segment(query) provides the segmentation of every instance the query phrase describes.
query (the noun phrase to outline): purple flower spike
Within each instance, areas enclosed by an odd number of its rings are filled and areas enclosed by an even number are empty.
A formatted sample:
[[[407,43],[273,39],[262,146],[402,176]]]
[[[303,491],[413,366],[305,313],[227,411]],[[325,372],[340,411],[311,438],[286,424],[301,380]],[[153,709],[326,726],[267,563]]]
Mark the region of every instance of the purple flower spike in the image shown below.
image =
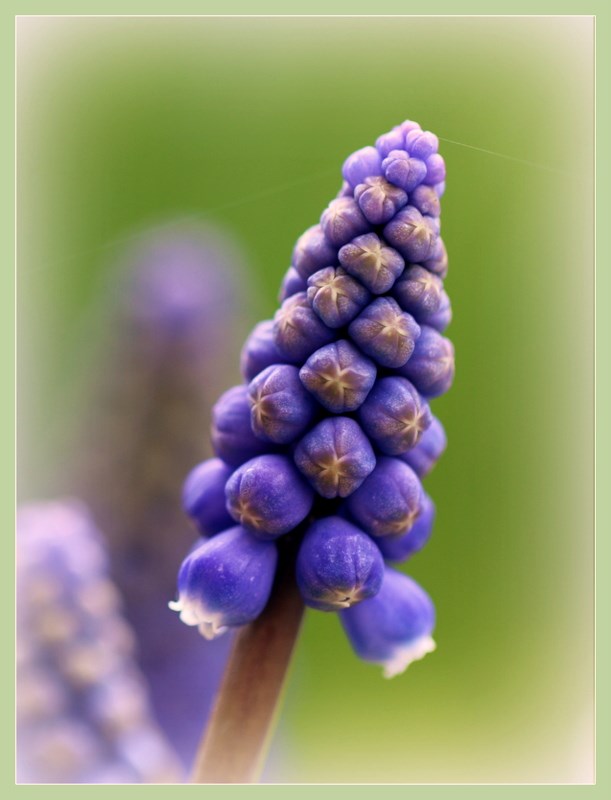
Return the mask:
[[[427,170],[425,163],[417,158],[411,158],[404,150],[392,150],[382,163],[382,168],[383,174],[387,181],[399,187],[409,193],[422,183],[426,176]]]
[[[275,344],[284,360],[296,364],[302,364],[314,350],[333,340],[334,336],[333,331],[328,328],[310,306],[305,292],[300,292],[287,299],[276,313],[274,319],[274,328]]]
[[[314,427],[301,441],[295,450],[294,459],[299,469],[306,477],[321,496],[326,498],[347,497],[360,486],[364,479],[373,471],[376,461],[372,447],[359,425],[352,419],[344,417],[327,418]]]
[[[320,225],[315,225],[308,229],[298,240],[293,251],[291,264],[302,277],[306,279],[320,268],[336,263],[337,250],[327,241]]]
[[[425,161],[438,150],[439,141],[437,136],[429,131],[416,130],[412,130],[405,136],[405,148],[412,157]]]
[[[384,677],[390,678],[402,673],[412,661],[419,660],[436,648],[431,635],[435,624],[435,612],[433,604],[427,593],[412,578],[386,567],[381,589],[375,597],[340,612],[341,622],[353,648],[360,658],[382,665]]]
[[[359,347],[379,364],[386,367],[395,368],[404,365],[413,353],[416,341],[420,334],[420,328],[411,315],[402,311],[396,301],[388,297],[379,297],[368,306],[349,326],[349,334]]]
[[[417,343],[410,361],[399,370],[400,374],[409,379],[423,396],[430,398],[436,397],[448,391],[452,384],[455,370],[454,357],[454,348],[450,340],[444,337],[433,328],[423,325],[421,329],[421,335]]]
[[[419,263],[431,257],[438,237],[436,232],[431,224],[432,217],[424,217],[414,206],[407,206],[399,212],[384,228],[384,235],[388,242],[400,252],[408,262]]]
[[[445,166],[445,162],[442,156],[438,154],[434,154],[426,159],[426,176],[423,182],[428,185],[434,186],[445,181],[446,173]]]
[[[408,194],[400,188],[390,183],[382,177],[369,177],[356,187],[354,194],[360,208],[367,220],[373,225],[384,224],[392,219],[396,212],[405,206],[408,201]]]
[[[441,237],[439,237],[433,248],[429,258],[423,262],[423,266],[430,271],[443,279],[447,276],[448,268],[448,259],[445,246]]]
[[[333,200],[322,214],[320,224],[326,238],[330,244],[336,247],[340,247],[369,229],[369,225],[355,200],[351,197],[344,197]],[[330,261],[326,265],[334,263]]]
[[[415,189],[409,196],[409,201],[410,205],[416,208],[421,214],[436,217],[440,217],[440,207],[439,196],[433,187],[422,184]]]
[[[388,455],[399,455],[416,445],[425,430],[430,426],[431,414],[427,403],[422,400],[414,386],[404,378],[394,376],[379,379],[357,414],[364,430],[376,443],[380,450]]]
[[[400,455],[400,458],[408,464],[422,480],[433,468],[445,450],[447,443],[447,439],[444,428],[441,423],[435,416],[431,415],[431,425],[425,430],[416,446]]]
[[[445,290],[442,290],[439,308],[435,313],[425,317],[423,317],[422,322],[427,325],[436,329],[441,333],[443,333],[449,325],[452,319],[452,310],[449,297]]]
[[[244,464],[233,473],[226,486],[227,507],[232,517],[244,527],[264,539],[275,538],[289,532],[303,521],[310,511],[314,497],[311,488],[305,483],[289,457],[280,455],[262,455]]]
[[[211,440],[215,454],[229,465],[236,467],[255,456],[269,451],[269,445],[257,438],[251,428],[250,415],[250,405],[246,386],[235,386],[224,393],[219,399],[212,410]]]
[[[200,633],[207,639],[215,638],[230,628],[241,626],[255,619],[263,611],[270,594],[277,561],[277,552],[274,543],[261,541],[237,525],[207,541],[188,556],[182,564],[178,578],[179,600],[170,604],[171,609],[179,612],[181,620],[187,625],[198,626]]]
[[[438,277],[422,267],[416,265],[408,267],[393,287],[392,294],[404,311],[408,312],[419,322],[423,321],[429,316],[435,313],[439,310],[443,289],[443,283]]]
[[[381,135],[376,141],[376,148],[383,159],[384,158],[389,155],[390,152],[394,150],[401,150],[404,146],[405,134],[399,125],[387,133]]]
[[[405,263],[401,255],[395,250],[385,245],[374,232],[358,237],[341,248],[338,255],[339,260],[344,269],[367,287],[373,294],[383,294],[391,288],[394,282],[404,269]]]
[[[400,562],[405,561],[424,547],[430,538],[435,517],[435,506],[429,496],[423,491],[420,514],[408,532],[398,536],[388,536],[377,540],[379,548],[386,560],[394,562]]]
[[[322,611],[339,611],[374,596],[380,589],[384,572],[384,563],[378,547],[366,534],[339,516],[322,518],[311,525],[300,546],[296,566],[297,583],[306,605]]]
[[[317,272],[308,279],[308,286],[307,297],[313,309],[323,322],[330,328],[339,328],[349,323],[369,302],[370,294],[364,286],[345,272],[341,267],[328,267]]]
[[[379,458],[375,469],[363,483],[350,497],[347,502],[347,507],[352,517],[363,530],[375,537],[397,536],[409,532],[420,513],[423,493],[420,481],[414,471],[398,458]]]
[[[381,175],[381,164],[382,160],[377,150],[373,147],[365,147],[350,155],[344,163],[342,170],[342,174],[346,182],[353,188],[364,181],[367,177]]]
[[[266,320],[257,324],[247,339],[242,349],[240,359],[240,368],[242,376],[246,381],[250,381],[264,369],[270,365],[282,363],[283,360],[275,344],[274,329],[274,320]]]
[[[307,280],[293,267],[289,267],[283,279],[279,294],[279,300],[281,303],[288,298],[299,292],[306,291],[307,287]]]
[[[203,462],[195,467],[188,475],[183,488],[183,506],[188,515],[195,521],[202,535],[211,536],[232,526],[233,520],[226,509],[225,496],[225,486],[232,473],[232,468],[216,457]]]
[[[290,365],[272,365],[255,377],[249,386],[248,391],[251,404],[251,425],[255,434],[262,439],[280,444],[289,444],[304,433],[312,421],[316,412],[316,404],[300,380],[298,368]]]
[[[315,351],[298,373],[303,385],[329,411],[339,414],[354,411],[361,406],[375,382],[377,371],[373,362],[364,356],[347,340],[340,340]]]

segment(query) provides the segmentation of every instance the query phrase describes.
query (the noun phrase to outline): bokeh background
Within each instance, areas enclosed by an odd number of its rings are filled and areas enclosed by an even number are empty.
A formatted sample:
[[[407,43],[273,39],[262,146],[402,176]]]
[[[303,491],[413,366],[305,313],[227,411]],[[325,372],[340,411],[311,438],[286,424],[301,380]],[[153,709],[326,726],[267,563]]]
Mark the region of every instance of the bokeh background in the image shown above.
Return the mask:
[[[226,387],[238,381],[238,342],[256,322],[274,313],[278,286],[299,233],[315,222],[339,188],[343,158],[407,117],[439,134],[449,176],[441,220],[451,262],[447,284],[455,314],[449,332],[457,351],[457,377],[452,392],[432,405],[448,431],[449,449],[426,483],[439,511],[433,540],[405,569],[428,589],[438,607],[437,651],[391,682],[353,656],[334,616],[308,612],[265,775],[266,780],[289,782],[590,782],[593,775],[593,25],[591,18],[175,18],[28,18],[18,20],[18,178],[19,494],[23,501],[67,491],[65,467],[94,373],[103,285],[127,245],[144,230],[179,220],[212,224],[232,236],[247,265],[238,282],[247,299],[235,316],[236,354],[210,380]],[[205,438],[208,419],[192,435]]]

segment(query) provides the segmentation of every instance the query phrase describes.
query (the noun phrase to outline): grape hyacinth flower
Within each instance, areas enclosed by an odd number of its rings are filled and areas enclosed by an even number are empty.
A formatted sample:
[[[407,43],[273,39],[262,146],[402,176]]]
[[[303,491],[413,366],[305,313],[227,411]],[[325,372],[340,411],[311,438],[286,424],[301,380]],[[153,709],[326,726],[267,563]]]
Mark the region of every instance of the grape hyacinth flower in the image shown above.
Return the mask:
[[[105,783],[178,782],[182,771],[177,756],[155,719],[143,673],[137,663],[134,635],[122,615],[120,595],[109,576],[109,562],[104,540],[84,506],[74,501],[56,501],[22,506],[17,514],[17,598],[18,602],[17,677],[17,769],[19,781],[30,783]]]
[[[216,458],[191,473],[184,487],[184,503],[194,520],[192,525],[181,510],[180,497],[185,473],[212,453],[206,434],[212,407],[227,382],[227,365],[235,360],[241,343],[235,333],[240,317],[243,258],[228,237],[212,226],[175,224],[139,235],[116,265],[105,297],[107,338],[99,355],[84,425],[70,479],[60,489],[83,498],[105,538],[109,552],[111,576],[122,597],[125,616],[137,637],[140,665],[146,677],[155,714],[182,759],[185,770],[190,768],[200,736],[202,719],[208,714],[229,650],[230,636],[210,643],[194,636],[166,606],[174,591],[177,569],[198,535],[211,536],[236,524],[225,507],[225,484],[235,468]],[[231,430],[219,424],[217,433],[224,446],[223,454],[235,463],[252,457],[253,450],[245,452],[244,439],[231,439]],[[250,430],[250,405],[244,391],[245,430]],[[259,360],[250,365],[254,375],[261,371],[259,339]],[[269,448],[252,436],[256,450]]]
[[[380,664],[389,678],[432,650],[435,613],[431,599],[414,581],[383,563],[403,561],[418,552],[430,538],[436,509],[420,483],[445,449],[445,433],[427,403],[449,389],[454,373],[453,348],[443,334],[452,317],[443,282],[447,273],[447,253],[440,235],[440,199],[445,190],[445,167],[436,136],[408,120],[349,157],[342,168],[343,185],[315,224],[298,239],[280,291],[281,306],[272,322],[259,323],[243,347],[241,366],[245,385],[229,390],[220,402],[221,412],[230,398],[236,409],[218,436],[218,410],[213,428],[214,466],[198,466],[189,476],[186,509],[203,532],[213,536],[187,557],[180,575],[178,609],[186,623],[202,627],[206,636],[241,628],[195,772],[203,781],[249,780],[271,717],[259,694],[248,694],[260,740],[237,765],[225,755],[240,734],[242,708],[230,693],[243,693],[248,670],[270,668],[281,682],[296,637],[303,604],[322,611],[337,612],[354,650],[362,659]],[[269,556],[256,577],[243,567],[253,546]],[[205,520],[220,518],[221,483],[225,481],[226,510],[233,521],[224,532]],[[222,574],[253,582],[250,592],[232,583],[223,584]]]

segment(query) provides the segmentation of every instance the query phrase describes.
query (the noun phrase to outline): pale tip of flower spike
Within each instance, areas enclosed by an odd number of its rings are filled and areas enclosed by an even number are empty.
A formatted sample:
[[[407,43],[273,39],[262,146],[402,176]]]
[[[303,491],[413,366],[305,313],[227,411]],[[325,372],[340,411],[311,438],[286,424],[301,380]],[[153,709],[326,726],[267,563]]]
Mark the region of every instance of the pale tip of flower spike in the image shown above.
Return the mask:
[[[436,649],[436,642],[429,636],[423,636],[418,639],[396,649],[391,657],[383,663],[383,674],[385,678],[389,679],[403,673],[412,662],[420,660]]]

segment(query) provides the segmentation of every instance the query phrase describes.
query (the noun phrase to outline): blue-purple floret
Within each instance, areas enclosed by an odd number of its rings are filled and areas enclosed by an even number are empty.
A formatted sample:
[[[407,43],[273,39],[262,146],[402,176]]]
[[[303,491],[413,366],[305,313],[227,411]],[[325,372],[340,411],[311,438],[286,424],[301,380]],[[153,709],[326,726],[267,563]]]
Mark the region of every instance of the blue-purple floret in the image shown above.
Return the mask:
[[[355,650],[363,658],[381,663],[390,676],[433,649],[434,610],[429,597],[410,578],[383,567],[383,561],[403,561],[422,548],[430,536],[436,509],[420,483],[445,450],[446,436],[440,422],[432,415],[427,401],[450,389],[454,373],[454,351],[444,333],[453,315],[444,283],[448,268],[447,252],[440,234],[440,199],[445,190],[445,164],[438,152],[439,138],[408,120],[348,157],[342,167],[342,187],[314,225],[297,240],[280,292],[281,305],[273,320],[256,325],[242,350],[241,371],[248,386],[234,387],[219,400],[213,414],[212,440],[217,458],[193,471],[185,489],[185,506],[204,534],[219,539],[223,524],[232,531],[236,521],[250,538],[272,548],[286,540],[297,552],[297,581],[305,602],[313,608],[342,611],[342,621]]]
[[[248,337],[241,351],[240,364],[241,374],[245,381],[250,381],[269,365],[282,363],[282,358],[275,343],[274,320],[266,320],[257,324]]]
[[[276,314],[274,320],[274,340],[281,357],[287,362],[299,365],[303,363],[312,352],[335,338],[333,331],[324,324],[319,317],[312,309],[309,303],[305,292],[299,292],[286,300]]]
[[[404,461],[412,468],[421,479],[430,473],[445,450],[447,443],[447,438],[442,424],[435,416],[431,415],[431,422],[428,428],[424,431],[416,445],[399,456]]]
[[[370,292],[364,285],[351,276],[341,267],[326,267],[310,277],[307,282],[307,299],[314,311],[326,326],[332,329],[343,327],[351,321],[367,304],[371,298]]]
[[[407,379],[396,375],[379,379],[359,410],[358,416],[363,429],[380,450],[387,455],[400,455],[416,445],[431,422],[431,414],[428,405],[421,397],[416,389]]]
[[[419,515],[421,508],[423,490],[419,479],[414,471],[403,461],[396,458],[383,457],[378,459],[375,469],[347,501],[347,507],[351,517],[361,528],[374,537],[400,536],[410,531]]]
[[[347,340],[340,340],[315,351],[298,373],[304,387],[315,397],[317,401],[329,411],[338,414],[355,411],[362,405],[375,382],[377,371],[375,364]]]
[[[420,328],[411,315],[402,311],[394,299],[389,297],[379,297],[368,306],[364,310],[349,326],[349,333],[353,341],[359,346],[361,350],[373,359],[382,367],[395,368],[405,365],[413,353],[416,342],[420,335]]]
[[[393,535],[380,538],[377,542],[384,559],[391,562],[402,562],[407,560],[422,549],[429,540],[431,535],[435,516],[435,508],[433,500],[423,491],[419,514],[412,526],[408,531],[400,535]]]
[[[319,495],[328,499],[339,497],[346,497],[356,490],[375,467],[376,460],[371,443],[357,422],[347,417],[329,417],[316,425],[299,443],[294,453],[295,463]]]
[[[261,372],[249,384],[248,391],[251,407],[251,427],[256,436],[266,441],[281,444],[289,444],[305,432],[314,419],[317,409],[317,404],[301,382],[299,369],[292,365],[272,365]]]
[[[256,436],[251,426],[251,409],[246,386],[235,386],[224,393],[213,407],[212,412],[211,440],[215,454],[229,465],[236,467],[255,456],[269,452],[269,446]]]
[[[225,486],[233,471],[231,467],[218,458],[213,458],[203,462],[195,467],[188,475],[183,487],[183,506],[186,512],[193,520],[202,535],[211,536],[224,530],[233,525],[233,520],[226,509]]]
[[[307,289],[307,279],[303,277],[292,265],[286,272],[279,291],[279,298],[280,304],[289,297],[299,292],[306,291]]]
[[[325,611],[337,611],[373,596],[379,591],[384,571],[384,563],[379,549],[370,537],[349,522],[336,515],[317,520],[309,527],[300,546],[296,567],[297,582],[305,602],[310,607]]]
[[[296,527],[307,517],[313,504],[314,492],[300,474],[290,456],[272,454],[259,456],[245,463],[234,472],[228,481],[225,488],[227,509],[234,520],[252,533],[263,539],[272,539],[287,533]]]
[[[407,576],[387,567],[383,579],[381,589],[375,597],[340,612],[342,624],[357,655],[364,660],[380,664],[383,668],[385,677],[391,677],[404,671],[411,662],[419,659],[436,648],[431,636],[435,623],[435,610],[430,597],[418,584]]]
[[[434,328],[425,325],[421,326],[421,333],[409,362],[401,366],[399,373],[411,381],[423,397],[434,398],[448,391],[452,384],[455,370],[454,355],[454,349],[450,340],[443,336]]]

